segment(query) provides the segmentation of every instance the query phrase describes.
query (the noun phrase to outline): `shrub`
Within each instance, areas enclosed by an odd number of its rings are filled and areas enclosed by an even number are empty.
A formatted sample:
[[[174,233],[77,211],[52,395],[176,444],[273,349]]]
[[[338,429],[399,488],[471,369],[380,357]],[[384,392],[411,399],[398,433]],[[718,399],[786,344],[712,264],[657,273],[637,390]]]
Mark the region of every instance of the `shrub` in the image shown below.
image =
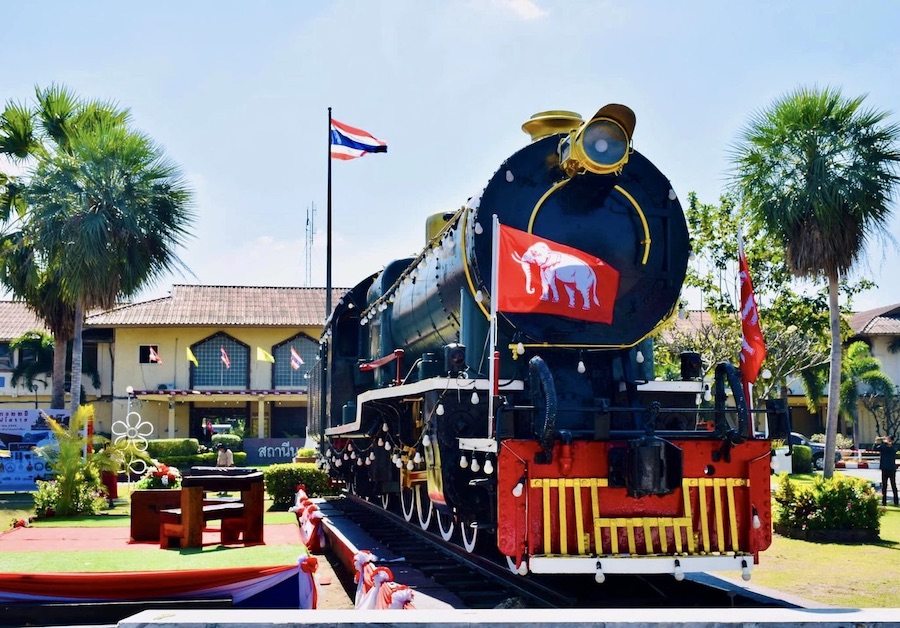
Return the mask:
[[[243,450],[243,439],[240,435],[234,434],[215,434],[212,438],[210,447],[213,449],[220,443],[224,444],[235,453]]]
[[[332,487],[327,473],[307,463],[274,464],[264,470],[264,479],[267,492],[273,500],[273,507],[288,507],[294,503],[297,485],[301,484],[305,485],[308,496],[313,497],[319,497],[337,494],[337,490]]]
[[[811,488],[797,487],[786,474],[781,474],[774,498],[779,507],[776,514],[776,523],[799,530],[869,530],[877,534],[880,528],[880,519],[884,512],[879,506],[879,501],[871,484],[863,479],[846,476],[836,476],[827,480],[820,476],[816,477]]]
[[[812,452],[810,447],[802,445],[794,445],[792,449],[792,468],[794,473],[813,473],[812,458]]]
[[[98,514],[107,507],[107,500],[99,487],[86,483],[82,483],[77,486],[69,497],[71,501],[69,515],[76,515],[85,514],[94,515]],[[63,496],[63,489],[60,483],[55,480],[47,481],[37,480],[37,490],[33,493],[35,513],[39,518],[54,517],[59,511],[59,503]]]
[[[148,440],[148,444],[147,451],[151,458],[158,460],[167,460],[177,456],[191,456],[198,453],[200,445],[198,440],[193,438],[188,438],[184,439],[160,439]]]
[[[836,449],[854,449],[853,439],[851,438],[839,433],[836,436]],[[819,443],[825,443],[826,438],[825,434],[814,434],[809,438],[810,442]]]

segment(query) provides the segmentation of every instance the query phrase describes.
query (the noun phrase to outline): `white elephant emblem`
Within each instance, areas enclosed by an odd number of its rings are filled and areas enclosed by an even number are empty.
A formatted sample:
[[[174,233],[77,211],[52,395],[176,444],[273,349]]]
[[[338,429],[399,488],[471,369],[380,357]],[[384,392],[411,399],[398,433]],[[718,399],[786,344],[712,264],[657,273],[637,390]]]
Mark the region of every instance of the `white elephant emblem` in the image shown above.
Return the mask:
[[[521,257],[515,252],[511,255],[515,261],[521,264],[526,280],[526,293],[532,294],[536,291],[532,285],[531,264],[535,264],[540,268],[541,286],[541,300],[557,302],[560,300],[556,281],[561,282],[569,297],[568,307],[575,308],[575,292],[581,293],[584,310],[590,310],[593,304],[599,307],[600,303],[597,296],[597,279],[593,268],[583,260],[573,255],[551,249],[544,241],[532,244]]]

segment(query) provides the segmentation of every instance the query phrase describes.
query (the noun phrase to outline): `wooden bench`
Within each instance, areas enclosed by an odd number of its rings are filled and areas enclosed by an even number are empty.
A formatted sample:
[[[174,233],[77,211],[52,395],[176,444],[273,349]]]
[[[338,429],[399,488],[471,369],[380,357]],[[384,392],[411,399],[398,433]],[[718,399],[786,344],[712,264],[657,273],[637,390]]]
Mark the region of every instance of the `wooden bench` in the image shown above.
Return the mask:
[[[242,538],[243,544],[262,544],[264,540],[263,528],[264,512],[264,482],[262,473],[254,469],[235,468],[223,469],[204,467],[194,467],[182,477],[181,507],[166,509],[181,512],[167,514],[165,523],[160,518],[160,547],[169,547],[170,538],[178,538],[181,548],[202,547],[202,532],[208,520],[222,520],[222,542],[236,542],[235,533]],[[240,492],[239,508],[217,508],[221,503],[214,500],[203,500],[206,491]],[[228,516],[219,516],[225,512]],[[164,530],[164,525],[170,526]]]
[[[222,521],[220,531],[222,544],[239,543],[240,536],[244,530],[244,504],[240,502],[203,503],[201,510],[201,517],[203,525],[200,529],[201,536],[206,523],[216,520]],[[188,538],[187,530],[182,518],[183,513],[182,508],[162,509],[159,513],[160,530],[159,535],[161,549],[168,549],[174,545],[178,547],[182,547],[182,540]]]

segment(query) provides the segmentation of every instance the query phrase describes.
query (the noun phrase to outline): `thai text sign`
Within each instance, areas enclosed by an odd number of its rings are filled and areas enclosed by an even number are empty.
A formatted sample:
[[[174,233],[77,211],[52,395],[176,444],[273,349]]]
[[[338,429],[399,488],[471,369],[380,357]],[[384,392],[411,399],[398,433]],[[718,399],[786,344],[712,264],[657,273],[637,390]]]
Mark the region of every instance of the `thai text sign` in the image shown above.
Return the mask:
[[[305,439],[301,438],[282,438],[278,439],[272,438],[261,439],[257,438],[245,438],[243,442],[243,450],[247,454],[246,465],[251,466],[266,464],[290,463],[300,450],[304,447]]]

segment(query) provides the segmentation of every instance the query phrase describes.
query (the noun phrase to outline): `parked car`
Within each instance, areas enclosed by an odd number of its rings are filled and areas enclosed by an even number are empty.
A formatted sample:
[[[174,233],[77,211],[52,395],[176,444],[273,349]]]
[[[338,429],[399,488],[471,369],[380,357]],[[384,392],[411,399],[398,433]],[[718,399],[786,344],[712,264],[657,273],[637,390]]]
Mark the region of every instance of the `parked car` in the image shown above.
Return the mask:
[[[815,469],[820,470],[824,470],[824,462],[825,448],[824,443],[818,443],[812,442],[806,437],[799,433],[791,432],[790,437],[790,445],[802,445],[810,448],[812,452],[812,464]],[[835,463],[839,462],[842,458],[841,452],[836,449],[834,453],[835,459]]]

